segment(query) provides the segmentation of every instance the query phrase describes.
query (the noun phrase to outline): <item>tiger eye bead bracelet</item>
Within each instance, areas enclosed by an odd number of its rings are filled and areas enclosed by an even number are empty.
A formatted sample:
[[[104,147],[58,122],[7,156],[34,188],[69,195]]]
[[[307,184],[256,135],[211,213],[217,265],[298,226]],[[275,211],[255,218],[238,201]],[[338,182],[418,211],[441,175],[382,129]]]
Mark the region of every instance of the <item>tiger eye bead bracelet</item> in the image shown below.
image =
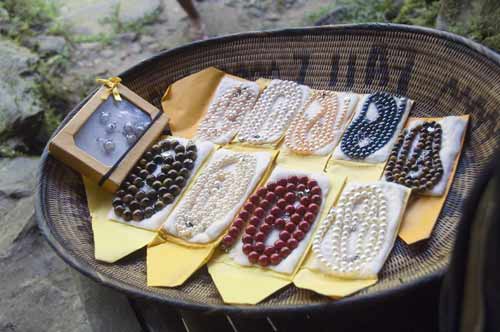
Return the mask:
[[[197,158],[197,146],[190,142],[184,145],[175,139],[166,139],[159,142],[146,151],[115,194],[112,203],[115,214],[126,221],[141,221],[152,216],[173,202],[185,186],[190,176]]]

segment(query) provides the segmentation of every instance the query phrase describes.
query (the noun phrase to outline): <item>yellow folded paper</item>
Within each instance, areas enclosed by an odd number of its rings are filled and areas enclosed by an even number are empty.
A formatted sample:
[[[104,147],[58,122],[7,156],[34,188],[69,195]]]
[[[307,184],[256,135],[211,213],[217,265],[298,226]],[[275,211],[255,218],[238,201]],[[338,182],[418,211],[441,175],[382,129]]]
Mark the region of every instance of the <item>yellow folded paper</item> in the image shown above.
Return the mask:
[[[169,117],[169,126],[173,135],[192,139],[195,135],[199,124],[204,117],[220,82],[224,77],[228,77],[245,82],[249,82],[242,78],[232,75],[226,73],[213,67],[211,67],[181,79],[175,82],[168,87],[162,99],[162,109]]]
[[[293,152],[288,149],[282,144],[280,148],[280,153],[278,156],[276,163],[281,166],[287,167],[290,166],[291,168],[298,167],[298,169],[307,170],[314,172],[323,172],[330,157],[330,155],[324,155],[326,156],[318,155],[299,155]]]
[[[162,227],[153,242],[148,245],[147,252],[147,282],[148,286],[153,286],[174,287],[183,284],[192,274],[209,261],[224,236],[224,232],[212,242],[206,243],[196,243],[190,242],[167,233]],[[261,178],[256,185],[257,187],[262,180],[266,178],[273,165],[279,151],[275,150],[265,150],[228,145],[223,149],[238,152],[266,152],[271,154],[271,159]],[[196,176],[186,191],[186,194],[196,181]]]
[[[465,129],[461,139],[460,151],[454,159],[452,170],[446,186],[446,190],[442,196],[433,196],[413,195],[409,203],[403,219],[399,234],[399,236],[406,244],[412,244],[429,238],[435,225],[446,200],[447,196],[452,184],[463,146],[465,137]],[[443,118],[411,118],[408,123],[407,128],[412,122],[421,120],[430,121],[438,121]],[[468,122],[470,117],[468,114],[460,117]]]
[[[181,242],[177,239],[168,235],[158,235],[153,242],[148,246],[147,253],[147,282],[148,286],[160,286],[173,287],[181,285],[197,270],[209,260],[215,248],[220,241],[220,238],[208,245],[202,246],[198,246],[185,242]]]
[[[233,261],[227,255],[220,250],[208,264],[208,271],[222,298],[225,303],[236,304],[255,304],[260,302],[272,294],[284,287],[292,283],[292,277],[269,270],[262,269],[258,267],[238,265]]]
[[[98,260],[110,263],[113,263],[143,247],[153,240],[156,235],[155,231],[136,227],[113,221],[108,219],[108,214],[111,208],[112,195],[98,186],[94,182],[84,178],[84,183],[91,220],[93,233],[95,257]]]
[[[371,279],[345,279],[310,270],[306,267],[300,270],[294,278],[293,281],[294,285],[300,288],[308,289],[317,293],[334,298],[342,298],[353,294],[365,288],[375,284],[378,280],[377,278]],[[307,266],[313,258],[310,251],[304,265]]]
[[[344,160],[337,160],[330,158],[327,164],[326,169],[326,173],[334,174],[342,177],[346,177],[348,182],[357,182],[361,183],[370,182],[378,180],[381,176],[383,172],[385,166],[385,162],[381,163],[374,164],[357,162]]]
[[[208,271],[225,303],[240,304],[254,304],[258,303],[282,288],[292,283],[295,274],[300,267],[310,246],[309,242],[304,252],[291,274],[287,274],[278,272],[255,265],[249,266],[244,266],[237,263],[226,253],[220,252],[208,263]],[[328,176],[330,188],[315,226],[324,217],[341,190],[345,182],[345,178],[332,175]],[[286,168],[295,169],[290,165],[286,165]],[[309,231],[314,234],[314,228]]]

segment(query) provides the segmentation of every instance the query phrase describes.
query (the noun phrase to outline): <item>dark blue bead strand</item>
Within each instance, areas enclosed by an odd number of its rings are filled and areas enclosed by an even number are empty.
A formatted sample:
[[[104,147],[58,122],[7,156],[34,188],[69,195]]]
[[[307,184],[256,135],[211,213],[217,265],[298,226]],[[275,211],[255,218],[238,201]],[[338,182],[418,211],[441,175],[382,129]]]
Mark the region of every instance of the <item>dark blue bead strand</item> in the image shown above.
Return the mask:
[[[402,99],[400,105],[397,104],[396,98],[389,94],[384,92],[378,92],[369,96],[363,105],[360,115],[350,124],[343,137],[341,143],[341,149],[343,153],[353,159],[364,159],[377,151],[386,145],[392,138],[403,116],[406,109],[407,102],[406,97]],[[378,114],[377,118],[372,121],[367,118],[368,109],[371,104],[375,105]]]

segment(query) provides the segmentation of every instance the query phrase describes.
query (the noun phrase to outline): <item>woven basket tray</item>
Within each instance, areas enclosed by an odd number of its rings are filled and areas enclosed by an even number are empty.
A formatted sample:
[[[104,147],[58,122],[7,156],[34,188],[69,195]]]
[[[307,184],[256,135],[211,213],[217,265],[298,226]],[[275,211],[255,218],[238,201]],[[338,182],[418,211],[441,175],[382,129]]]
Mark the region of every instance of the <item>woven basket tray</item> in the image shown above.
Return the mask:
[[[279,31],[239,34],[195,43],[165,52],[143,62],[121,74],[125,85],[158,107],[162,96],[168,85],[181,78],[210,66],[215,66],[227,72],[252,80],[262,77],[292,80],[314,88],[369,93],[382,90],[407,96],[416,101],[411,116],[439,116],[471,114],[471,122],[454,182],[431,239],[411,248],[398,240],[380,275],[380,282],[350,298],[335,302],[312,292],[289,286],[256,306],[246,307],[245,311],[280,312],[285,310],[324,309],[327,305],[349,303],[387,295],[422,284],[442,275],[448,264],[464,202],[471,194],[472,188],[485,173],[495,151],[499,149],[500,75],[500,57],[490,50],[463,38],[434,30],[396,25],[372,24],[283,30]],[[146,286],[145,249],[114,264],[100,263],[94,259],[93,238],[83,185],[80,176],[45,153],[42,160],[36,204],[36,213],[40,228],[51,244],[68,264],[102,283],[130,294],[158,300],[186,308],[199,309],[238,310],[243,308],[224,305],[205,268],[201,269],[182,286],[175,288],[154,288]],[[81,104],[71,112],[66,121],[79,110]]]

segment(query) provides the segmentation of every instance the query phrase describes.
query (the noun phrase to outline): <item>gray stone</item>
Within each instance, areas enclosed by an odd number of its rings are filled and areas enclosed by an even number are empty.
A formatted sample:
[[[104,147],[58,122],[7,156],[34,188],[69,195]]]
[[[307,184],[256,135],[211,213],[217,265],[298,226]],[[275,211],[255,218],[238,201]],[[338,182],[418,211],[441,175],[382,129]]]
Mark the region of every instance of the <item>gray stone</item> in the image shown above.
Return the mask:
[[[102,48],[102,44],[98,42],[85,42],[87,43],[82,43],[78,44],[78,48],[82,50],[89,51],[93,51]]]
[[[77,284],[79,291],[80,297],[83,303],[86,314],[93,331],[112,332],[120,332],[124,331],[131,332],[138,332],[142,331],[141,327],[132,309],[126,296],[116,291],[98,284],[92,280],[76,272],[75,272]]]
[[[120,1],[118,0],[101,1],[97,0],[90,0],[83,2],[80,0],[69,0],[60,2],[60,6],[59,10],[62,21],[72,27],[72,31],[77,35],[82,35],[89,36],[101,34],[110,34],[110,25],[102,23],[104,19],[112,17],[115,9]]]
[[[119,8],[119,20],[126,23],[129,22],[133,22],[141,19],[148,15],[152,14],[153,12],[161,10],[161,0],[149,0],[135,1],[121,0]]]
[[[129,51],[132,53],[139,53],[143,50],[142,49],[141,45],[137,43],[134,43],[129,46]]]
[[[161,47],[159,43],[152,43],[147,45],[147,48],[152,51],[160,51],[161,49]]]
[[[34,219],[34,197],[32,193],[35,186],[34,174],[38,163],[38,158],[18,157],[20,158],[0,160],[0,244],[0,331],[52,331],[101,332],[142,331],[126,297],[122,294],[92,282],[73,270],[59,258],[39,232]]]
[[[6,23],[10,21],[10,19],[8,11],[5,9],[0,7],[0,24],[2,24]]]
[[[31,196],[35,188],[36,173],[39,165],[39,157],[19,157],[17,158],[9,159],[5,158],[0,160],[0,201],[3,197],[16,198],[21,198]]]
[[[74,271],[63,262],[49,246],[36,228],[32,227],[25,235],[16,240],[8,256],[0,256],[0,285],[0,331],[19,331],[28,332],[49,331],[102,332],[141,331],[139,324],[124,295],[94,283]]]
[[[140,40],[139,40],[142,46],[147,46],[155,42],[156,42],[156,40],[153,36],[147,35],[141,35]]]
[[[0,228],[3,230],[0,233],[0,257],[7,255],[11,249],[12,244],[18,239],[22,237],[34,227],[35,227],[34,214],[34,196],[29,197],[18,200],[8,200],[4,199],[0,204],[0,211],[3,212],[0,218]]]
[[[38,61],[38,57],[26,48],[19,46],[8,40],[0,39],[0,78],[0,118],[0,135],[11,130],[15,127],[20,127],[43,111],[35,94],[35,83],[34,76],[32,72],[32,66]]]
[[[0,309],[0,331],[70,331],[83,332],[92,331],[70,269],[55,253],[41,236],[34,226],[24,237],[16,240],[7,256],[0,256],[0,285]]]
[[[103,49],[100,54],[103,58],[109,58],[113,57],[115,53],[112,49],[106,48],[107,49]]]
[[[58,36],[53,36],[44,35],[36,37],[38,47],[38,51],[43,54],[57,54],[61,53],[65,50],[66,46],[66,41],[64,37]]]
[[[138,36],[139,35],[135,32],[124,32],[126,33],[122,33],[117,37],[119,38],[121,42],[127,43],[131,43],[137,40]]]
[[[268,20],[273,21],[277,21],[281,18],[280,17],[279,15],[275,13],[272,13],[268,15],[267,18]]]

